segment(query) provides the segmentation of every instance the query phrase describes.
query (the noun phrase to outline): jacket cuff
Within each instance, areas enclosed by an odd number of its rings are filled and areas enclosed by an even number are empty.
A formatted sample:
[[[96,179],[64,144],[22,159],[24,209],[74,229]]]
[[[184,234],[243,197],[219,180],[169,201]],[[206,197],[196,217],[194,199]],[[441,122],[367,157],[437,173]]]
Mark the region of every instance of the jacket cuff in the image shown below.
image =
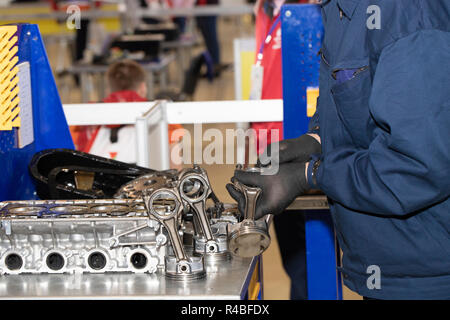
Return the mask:
[[[318,126],[314,126],[308,130],[307,134],[316,134],[320,136],[320,127]]]

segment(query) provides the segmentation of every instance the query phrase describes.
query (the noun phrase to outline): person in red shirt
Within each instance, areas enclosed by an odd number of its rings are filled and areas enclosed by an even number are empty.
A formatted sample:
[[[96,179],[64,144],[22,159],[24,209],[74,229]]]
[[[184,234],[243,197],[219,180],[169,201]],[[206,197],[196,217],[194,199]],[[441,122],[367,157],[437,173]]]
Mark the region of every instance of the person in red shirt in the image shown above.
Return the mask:
[[[262,86],[261,99],[283,99],[282,76],[281,36],[281,22],[279,18],[281,6],[285,3],[313,3],[317,1],[313,0],[257,0],[254,8],[254,12],[256,17],[255,24],[255,30],[256,48],[258,51],[256,56],[256,63],[259,61],[263,69],[263,82]],[[267,145],[276,141],[277,137],[272,135],[273,130],[278,130],[278,140],[283,140],[283,129],[282,122],[255,122],[250,125],[256,131],[257,137],[257,150],[258,154],[262,153]],[[262,54],[261,60],[257,55]],[[268,131],[265,135],[264,129]],[[263,52],[258,52],[260,48]]]
[[[256,64],[259,62],[263,69],[263,81],[262,86],[261,99],[282,99],[282,69],[281,46],[281,23],[277,20],[279,8],[276,13],[273,6],[273,1],[263,0],[257,0],[255,7],[255,29],[256,49],[258,50],[256,57]],[[262,153],[267,145],[277,140],[276,137],[272,137],[273,130],[277,130],[278,134],[278,139],[281,140],[283,136],[282,122],[255,122],[250,125],[256,131],[257,137],[257,150],[258,154]],[[271,39],[268,43],[264,43],[269,36]],[[262,59],[258,58],[258,54],[262,54]],[[263,52],[258,52],[261,48]],[[267,133],[264,132],[266,129]]]
[[[282,76],[281,31],[280,9],[284,3],[315,3],[315,0],[257,0],[254,10],[256,16],[255,25],[256,49],[258,50],[255,61],[263,68],[261,99],[283,99]],[[289,211],[274,217],[274,225],[284,268],[291,279],[290,299],[295,300],[302,300],[307,299],[306,272],[305,239],[304,215],[294,211]],[[283,139],[283,122],[257,122],[250,125],[256,132],[257,151],[260,155],[270,143]],[[277,130],[279,134],[273,135],[271,130]]]
[[[77,150],[129,163],[136,163],[135,136],[135,129],[133,125],[110,125],[106,126],[82,126],[71,127],[72,137]],[[130,60],[122,60],[112,64],[107,71],[107,79],[111,92],[103,101],[104,103],[125,102],[140,102],[149,101],[145,98],[147,94],[146,76],[145,71],[137,62]],[[169,124],[169,139],[170,147],[173,148],[179,141],[183,135],[182,126],[178,124]],[[172,168],[179,168],[174,163],[170,163]],[[178,159],[171,159],[171,161],[179,162]]]

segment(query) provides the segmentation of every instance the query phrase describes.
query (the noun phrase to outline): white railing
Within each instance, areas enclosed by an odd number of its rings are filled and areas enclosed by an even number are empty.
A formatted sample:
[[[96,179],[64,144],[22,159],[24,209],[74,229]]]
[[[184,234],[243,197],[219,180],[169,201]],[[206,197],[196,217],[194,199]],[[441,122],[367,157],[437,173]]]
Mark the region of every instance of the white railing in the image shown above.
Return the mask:
[[[130,124],[135,125],[136,130],[137,164],[141,166],[159,170],[169,169],[169,149],[168,124],[196,124],[227,123],[262,122],[283,121],[283,100],[261,100],[255,101],[243,100],[241,101],[215,101],[193,102],[169,102],[165,101],[145,102],[117,103],[69,104],[62,105],[69,125],[97,125]],[[238,157],[243,154],[246,150],[237,150]]]

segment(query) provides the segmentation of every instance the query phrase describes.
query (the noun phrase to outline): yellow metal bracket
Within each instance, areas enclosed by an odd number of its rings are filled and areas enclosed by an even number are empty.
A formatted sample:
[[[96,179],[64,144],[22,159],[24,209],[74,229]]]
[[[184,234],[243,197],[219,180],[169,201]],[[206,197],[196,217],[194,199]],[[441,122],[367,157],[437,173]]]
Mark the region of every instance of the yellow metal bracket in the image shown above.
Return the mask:
[[[17,65],[18,61],[17,53],[18,49],[17,45],[18,39],[16,35],[17,31],[17,26],[0,26],[0,130],[12,130],[13,127],[20,127],[19,106],[19,87],[18,85],[19,79],[18,75],[19,69]]]
[[[253,272],[251,279],[249,283],[248,292],[248,299],[251,300],[258,300],[258,298],[262,289],[261,283],[262,279],[261,278],[262,276],[260,272],[260,263],[262,258],[260,257],[255,266]]]

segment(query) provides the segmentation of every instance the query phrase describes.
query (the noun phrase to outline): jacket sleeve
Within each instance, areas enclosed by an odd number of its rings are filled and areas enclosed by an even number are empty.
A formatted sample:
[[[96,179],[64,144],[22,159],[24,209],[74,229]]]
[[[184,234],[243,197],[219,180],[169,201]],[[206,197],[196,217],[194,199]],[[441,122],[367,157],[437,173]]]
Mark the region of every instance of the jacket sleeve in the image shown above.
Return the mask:
[[[311,134],[315,134],[320,135],[319,113],[319,99],[317,99],[316,110],[313,116],[310,120],[308,124],[308,131],[307,133]]]
[[[324,157],[316,172],[318,185],[332,200],[354,210],[383,215],[405,215],[416,212],[445,200],[450,197],[450,34],[436,30],[418,31],[407,37],[400,39],[383,49],[374,75],[369,104],[370,112],[377,126],[371,143],[367,149],[358,149],[353,146],[343,146],[335,149]]]

